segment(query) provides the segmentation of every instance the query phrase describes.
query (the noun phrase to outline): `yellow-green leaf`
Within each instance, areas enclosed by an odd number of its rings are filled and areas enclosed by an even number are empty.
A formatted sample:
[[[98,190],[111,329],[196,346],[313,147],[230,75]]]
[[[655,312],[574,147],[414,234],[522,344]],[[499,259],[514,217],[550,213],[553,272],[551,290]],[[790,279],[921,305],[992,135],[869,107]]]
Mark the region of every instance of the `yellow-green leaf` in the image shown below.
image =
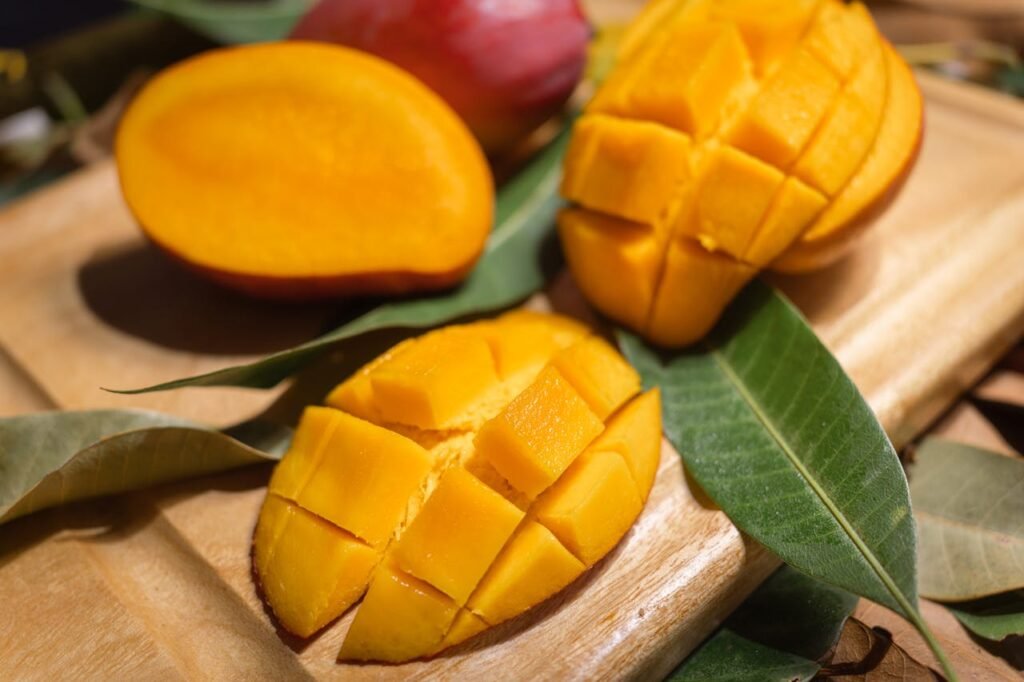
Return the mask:
[[[922,445],[910,470],[910,488],[919,531],[919,581],[922,596],[942,601],[961,601],[1024,588],[1024,460],[937,438],[929,438]]]
[[[247,429],[247,433],[259,435],[249,444],[199,424],[155,412],[124,410],[97,410],[76,412],[49,412],[0,419],[0,523],[43,509],[71,502],[203,475],[278,458],[286,446],[291,433],[285,428]]]

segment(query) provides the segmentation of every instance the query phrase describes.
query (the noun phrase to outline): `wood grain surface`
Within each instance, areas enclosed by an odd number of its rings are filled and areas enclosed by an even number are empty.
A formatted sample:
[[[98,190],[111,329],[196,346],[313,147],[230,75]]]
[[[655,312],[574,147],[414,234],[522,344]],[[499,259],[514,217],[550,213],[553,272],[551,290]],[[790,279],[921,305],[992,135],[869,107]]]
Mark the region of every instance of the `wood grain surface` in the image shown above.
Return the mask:
[[[351,614],[309,642],[299,642],[276,630],[252,586],[248,547],[269,470],[264,467],[46,512],[0,527],[0,656],[5,676],[20,679],[251,679],[334,678],[655,679],[669,670],[726,616],[774,567],[777,561],[743,536],[689,487],[678,457],[666,444],[653,494],[639,522],[610,556],[556,599],[434,660],[400,666],[340,665],[333,662]],[[868,399],[898,446],[919,433],[1021,335],[1024,319],[1024,108],[1005,98],[922,76],[928,118],[923,154],[904,191],[852,257],[821,273],[775,279],[800,306]],[[174,269],[144,243],[120,200],[113,166],[103,162],[0,213],[0,412],[7,414],[56,407],[147,406],[222,424],[249,416],[282,393],[207,388],[130,397],[100,392],[99,386],[135,386],[216,368],[309,338],[328,326],[335,312],[324,306],[296,308],[258,304],[214,289]],[[564,275],[539,304],[581,312],[578,295]],[[329,360],[299,379],[312,396],[342,376]]]

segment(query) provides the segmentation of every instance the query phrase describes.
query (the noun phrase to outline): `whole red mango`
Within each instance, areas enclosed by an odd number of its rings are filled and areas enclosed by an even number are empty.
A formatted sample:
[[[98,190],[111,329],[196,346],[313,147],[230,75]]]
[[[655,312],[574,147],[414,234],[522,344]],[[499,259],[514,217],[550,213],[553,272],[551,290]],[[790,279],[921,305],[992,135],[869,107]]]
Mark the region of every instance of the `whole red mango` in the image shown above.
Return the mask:
[[[555,113],[568,98],[582,74],[590,30],[576,0],[322,0],[296,25],[292,38],[338,43],[373,53],[413,73],[446,100],[467,123],[487,151],[493,155],[506,150]]]

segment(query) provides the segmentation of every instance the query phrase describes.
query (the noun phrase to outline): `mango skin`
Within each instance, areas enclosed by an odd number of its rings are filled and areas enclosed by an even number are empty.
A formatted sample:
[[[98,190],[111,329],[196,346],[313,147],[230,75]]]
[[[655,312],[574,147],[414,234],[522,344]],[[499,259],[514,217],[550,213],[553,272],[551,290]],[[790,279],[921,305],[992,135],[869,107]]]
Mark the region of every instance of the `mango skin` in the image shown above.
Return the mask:
[[[492,320],[441,329],[401,343],[364,367],[330,393],[326,407],[312,406],[304,412],[291,447],[275,471],[254,533],[253,568],[268,604],[283,628],[305,638],[324,628],[364,596],[339,653],[342,660],[399,662],[435,654],[529,609],[565,588],[616,546],[639,515],[654,483],[661,452],[661,407],[658,389],[642,393],[638,375],[612,346],[575,321],[553,315],[516,311]]]
[[[314,5],[292,31],[291,39],[325,41],[349,46],[384,58],[409,71],[445,99],[465,121],[492,157],[508,151],[539,125],[558,112],[572,92],[583,71],[590,29],[578,0],[547,0],[530,4],[515,0],[445,0],[322,0]]]
[[[581,291],[597,309],[663,347],[682,347],[698,341],[712,328],[731,299],[761,270],[801,271],[830,264],[841,257],[901,186],[916,158],[922,131],[921,95],[908,68],[879,34],[867,10],[859,2],[847,5],[835,0],[652,0],[627,30],[619,46],[617,63],[576,124],[564,164],[563,196],[574,205],[560,214],[559,232],[569,267]]]

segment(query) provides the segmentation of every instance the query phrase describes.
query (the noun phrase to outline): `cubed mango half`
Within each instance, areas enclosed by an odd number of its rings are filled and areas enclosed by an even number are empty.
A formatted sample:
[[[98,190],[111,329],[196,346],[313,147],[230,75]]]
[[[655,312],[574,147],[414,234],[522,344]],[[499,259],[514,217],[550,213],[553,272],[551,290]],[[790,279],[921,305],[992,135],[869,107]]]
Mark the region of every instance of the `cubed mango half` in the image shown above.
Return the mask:
[[[572,205],[559,216],[559,232],[568,265],[580,289],[594,307],[658,345],[677,347],[697,342],[712,328],[731,299],[761,268],[802,269],[833,262],[861,231],[862,220],[906,174],[921,136],[920,96],[911,76],[887,46],[863,4],[829,0],[651,0],[625,33],[616,63],[576,124],[564,164],[562,194]]]
[[[539,313],[517,312],[408,340],[368,365],[330,394],[332,405],[366,407],[365,419],[332,407],[307,407],[290,448],[275,472],[254,534],[253,563],[263,594],[281,627],[307,637],[332,622],[365,594],[339,652],[342,660],[398,662],[434,654],[525,612],[565,588],[617,543],[638,515],[653,483],[660,446],[660,411],[657,391],[639,395],[639,377],[612,346],[572,319]],[[435,428],[410,425],[424,415],[422,404],[408,400],[414,419],[392,412],[397,406],[384,406],[374,380],[382,371],[395,384],[447,392],[447,381],[462,378],[437,341],[448,337],[458,349],[486,347],[494,374],[485,377],[491,388],[454,389],[456,412],[492,415]]]

